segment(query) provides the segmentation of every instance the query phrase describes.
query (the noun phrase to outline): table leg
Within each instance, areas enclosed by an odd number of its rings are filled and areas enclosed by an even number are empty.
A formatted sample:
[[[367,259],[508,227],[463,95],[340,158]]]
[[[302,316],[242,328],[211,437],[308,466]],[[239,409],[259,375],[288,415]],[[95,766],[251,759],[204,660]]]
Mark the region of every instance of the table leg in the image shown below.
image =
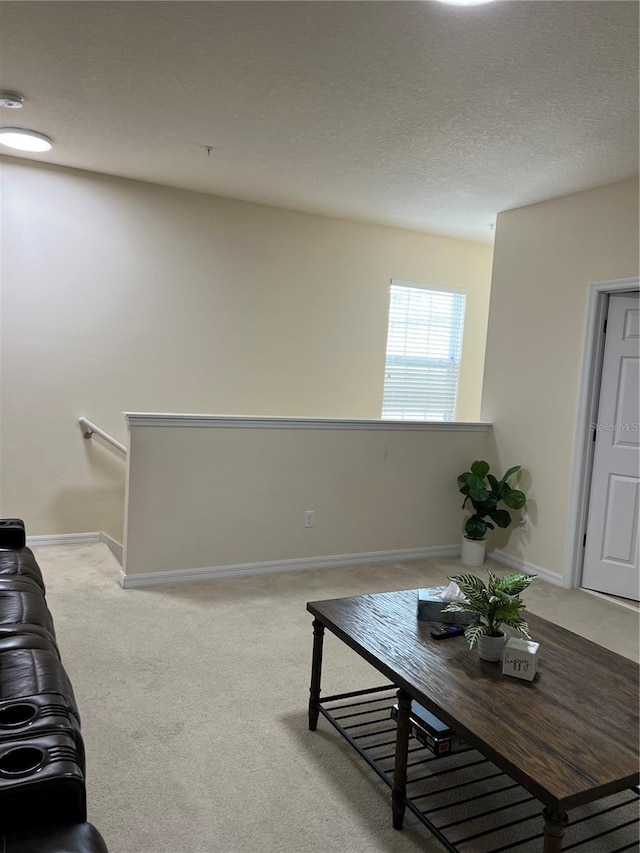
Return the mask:
[[[322,664],[323,644],[325,625],[317,620],[313,620],[313,642],[312,665],[309,705],[309,730],[316,731],[319,714],[318,704],[320,695],[321,674]]]
[[[407,776],[408,746],[410,731],[410,718],[411,698],[406,691],[399,689],[397,693],[398,703],[397,730],[395,752],[395,760],[392,793],[392,805],[393,829],[402,830],[405,810],[405,803]]]
[[[545,823],[545,827],[543,853],[560,853],[564,831],[568,823],[568,817],[566,813],[545,808],[543,812]]]

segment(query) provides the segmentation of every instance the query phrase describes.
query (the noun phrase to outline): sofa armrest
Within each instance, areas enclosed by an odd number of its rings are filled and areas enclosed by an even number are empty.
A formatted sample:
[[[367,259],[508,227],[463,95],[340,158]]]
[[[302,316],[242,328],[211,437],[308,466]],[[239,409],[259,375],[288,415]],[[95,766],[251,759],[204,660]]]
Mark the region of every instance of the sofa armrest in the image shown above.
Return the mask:
[[[83,824],[45,826],[33,831],[23,830],[0,835],[0,849],[5,853],[109,853],[104,840],[96,828],[88,822]]]

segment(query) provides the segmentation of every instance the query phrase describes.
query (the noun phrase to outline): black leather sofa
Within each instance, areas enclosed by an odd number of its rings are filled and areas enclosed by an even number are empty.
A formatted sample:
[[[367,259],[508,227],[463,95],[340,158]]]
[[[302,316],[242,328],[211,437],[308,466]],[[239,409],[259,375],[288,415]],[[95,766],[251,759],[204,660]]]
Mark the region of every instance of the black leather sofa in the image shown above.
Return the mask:
[[[0,852],[5,853],[109,853],[98,829],[87,822],[85,774],[86,764],[80,717],[71,683],[62,663],[41,570],[32,551],[26,545],[24,523],[19,519],[0,519]]]

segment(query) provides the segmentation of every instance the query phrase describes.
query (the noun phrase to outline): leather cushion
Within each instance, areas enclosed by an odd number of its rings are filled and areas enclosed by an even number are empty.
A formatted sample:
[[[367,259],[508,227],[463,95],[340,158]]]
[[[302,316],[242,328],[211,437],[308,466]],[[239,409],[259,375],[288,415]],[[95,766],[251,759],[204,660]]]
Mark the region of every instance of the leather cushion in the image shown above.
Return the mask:
[[[35,649],[47,651],[59,658],[59,653],[54,640],[48,637],[32,633],[14,632],[0,636],[0,656],[6,652],[21,649]],[[2,689],[0,684],[0,690]]]
[[[32,634],[47,639],[50,645],[55,645],[55,635],[43,627],[32,623],[15,623],[17,624],[0,625],[0,639],[7,637],[12,637],[18,635],[27,635]],[[59,655],[56,645],[56,653]]]
[[[23,548],[12,550],[0,550],[0,576],[22,576],[29,577],[39,585],[41,589],[45,592],[45,588],[44,583],[40,569],[33,553],[27,546]]]
[[[42,587],[36,581],[29,577],[22,575],[0,575],[0,590],[14,590],[35,593],[44,599],[44,593]]]
[[[0,837],[1,843],[5,846],[0,846],[1,853],[108,853],[106,845],[98,830],[91,823],[83,823],[74,825],[50,825],[34,831],[27,831],[13,832]]]
[[[55,637],[53,618],[43,597],[34,591],[16,590],[8,590],[0,588],[0,625],[11,625],[19,623],[26,623],[40,626],[46,629],[52,637]]]
[[[5,700],[46,693],[56,693],[63,696],[69,708],[79,720],[76,701],[68,675],[58,657],[51,651],[35,648],[16,648],[0,652],[0,699]]]

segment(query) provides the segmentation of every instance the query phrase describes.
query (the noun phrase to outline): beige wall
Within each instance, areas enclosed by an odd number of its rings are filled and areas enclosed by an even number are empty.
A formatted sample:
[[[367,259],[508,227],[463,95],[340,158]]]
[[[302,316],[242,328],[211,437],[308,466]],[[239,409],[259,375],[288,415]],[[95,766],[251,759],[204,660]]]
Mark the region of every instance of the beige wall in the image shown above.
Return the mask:
[[[454,430],[414,431],[375,429],[208,428],[132,426],[130,435],[129,482],[124,568],[127,577],[150,573],[384,551],[459,545],[463,518],[455,478],[472,460],[485,455],[491,432]],[[306,510],[314,511],[314,528],[305,529],[303,521]]]
[[[380,417],[389,287],[391,277],[467,289],[468,301],[459,419],[478,419],[490,280],[491,249],[486,246],[393,229],[302,214],[157,186],[4,158],[2,168],[2,514],[24,516],[32,535],[102,530],[121,540],[124,470],[122,459],[96,442],[83,442],[74,422],[82,413],[126,444],[123,411],[172,411],[338,417]]]
[[[528,512],[532,522],[530,532],[512,531],[506,552],[561,575],[563,566],[578,393],[582,364],[589,282],[637,276],[639,247],[638,180],[621,182],[504,213],[498,216],[493,272],[483,398],[483,417],[494,422],[495,456],[502,468],[521,463],[526,470],[522,480],[529,497]]]

